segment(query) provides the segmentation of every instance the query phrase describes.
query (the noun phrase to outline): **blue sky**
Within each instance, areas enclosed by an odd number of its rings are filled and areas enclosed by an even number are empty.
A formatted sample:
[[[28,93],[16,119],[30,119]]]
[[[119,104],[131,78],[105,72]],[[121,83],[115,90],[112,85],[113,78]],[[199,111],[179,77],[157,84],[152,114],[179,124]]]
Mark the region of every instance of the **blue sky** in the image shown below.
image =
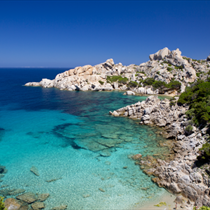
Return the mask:
[[[104,62],[107,58],[113,58],[116,64],[120,62],[124,65],[135,64],[139,64],[149,60],[149,54],[154,53],[160,49],[167,47],[171,50],[178,48],[181,50],[183,55],[197,59],[205,59],[210,53],[210,14],[209,10],[210,6],[210,1],[140,1],[113,1],[109,0],[105,1],[52,1],[48,0],[38,1],[37,0],[31,1],[4,1],[0,0],[0,67],[21,67],[25,66],[40,67],[73,67],[81,65],[89,64],[93,65]]]

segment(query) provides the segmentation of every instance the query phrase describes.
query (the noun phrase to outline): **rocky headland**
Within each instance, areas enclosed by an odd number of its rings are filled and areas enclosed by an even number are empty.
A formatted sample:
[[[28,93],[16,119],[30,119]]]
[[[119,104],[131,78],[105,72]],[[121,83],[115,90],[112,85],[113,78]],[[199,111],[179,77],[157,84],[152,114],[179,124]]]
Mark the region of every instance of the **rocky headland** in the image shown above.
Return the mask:
[[[24,85],[27,86],[40,86],[46,88],[50,88],[54,87],[59,89],[72,91],[76,90],[85,91],[91,90],[92,91],[106,91],[119,90],[124,91],[129,90],[134,93],[129,92],[126,94],[166,94],[174,96],[180,92],[184,92],[185,88],[188,84],[196,81],[200,77],[205,78],[210,68],[209,58],[206,60],[196,60],[182,56],[180,50],[178,49],[171,51],[167,48],[165,48],[149,56],[150,60],[139,65],[132,64],[128,66],[121,65],[123,63],[115,64],[113,59],[109,59],[105,62],[94,66],[88,65],[71,69],[57,75],[54,80],[43,79],[39,82],[29,82]]]

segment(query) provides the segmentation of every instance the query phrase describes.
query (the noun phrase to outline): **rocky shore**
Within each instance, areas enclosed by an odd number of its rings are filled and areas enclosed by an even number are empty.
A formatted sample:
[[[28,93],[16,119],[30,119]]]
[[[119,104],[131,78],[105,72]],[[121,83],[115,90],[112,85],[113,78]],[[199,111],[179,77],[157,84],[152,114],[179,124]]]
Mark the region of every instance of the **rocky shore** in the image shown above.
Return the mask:
[[[88,65],[71,69],[57,75],[54,80],[43,79],[39,82],[29,82],[24,85],[27,86],[40,86],[46,88],[50,88],[54,87],[62,90],[75,91],[102,91],[123,90],[121,91],[131,90],[136,94],[165,94],[174,96],[181,92],[183,92],[188,84],[193,82],[199,78],[205,78],[207,73],[210,69],[210,63],[208,58],[205,60],[195,60],[182,56],[180,50],[178,49],[171,51],[167,48],[165,48],[149,56],[150,60],[139,65],[132,64],[128,66],[125,66],[121,63],[115,64],[113,59],[109,59],[105,62],[94,66]],[[173,81],[177,81],[181,85],[178,87],[167,87],[166,85]],[[156,86],[152,85],[151,78],[153,82],[156,81],[164,82],[165,86]]]
[[[199,154],[199,150],[206,141],[207,137],[208,137],[206,133],[207,129],[206,127],[201,130],[193,126],[192,134],[186,133],[186,128],[190,123],[185,114],[188,108],[187,106],[178,106],[176,102],[171,103],[168,99],[161,100],[156,96],[149,96],[146,100],[132,105],[121,108],[109,113],[115,117],[122,116],[140,120],[140,124],[153,125],[164,128],[162,134],[169,139],[173,139],[172,155],[168,159],[164,160],[156,159],[150,156],[146,157],[140,157],[134,160],[139,164],[146,174],[155,176],[152,180],[157,183],[160,187],[164,187],[174,194],[180,194],[189,199],[189,204],[195,203],[196,206],[210,206],[210,178],[205,174],[203,169],[197,167],[195,163]]]

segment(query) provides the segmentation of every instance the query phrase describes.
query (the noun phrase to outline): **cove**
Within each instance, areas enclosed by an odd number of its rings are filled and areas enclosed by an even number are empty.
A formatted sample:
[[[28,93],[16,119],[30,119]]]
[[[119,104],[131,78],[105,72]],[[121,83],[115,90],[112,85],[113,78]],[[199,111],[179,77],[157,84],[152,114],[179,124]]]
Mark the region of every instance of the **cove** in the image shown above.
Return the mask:
[[[124,96],[122,92],[76,92],[62,91],[55,89],[48,89],[28,87],[21,87],[17,81],[16,93],[14,89],[8,90],[12,100],[2,95],[2,100],[0,112],[1,124],[0,146],[1,150],[0,157],[0,163],[6,167],[8,171],[2,179],[0,186],[7,185],[4,189],[23,189],[27,192],[42,193],[49,193],[50,197],[45,202],[47,209],[64,204],[68,206],[67,209],[134,209],[146,202],[151,201],[165,193],[164,189],[158,188],[130,157],[135,154],[149,155],[160,154],[165,154],[169,151],[167,147],[160,147],[166,140],[157,134],[157,129],[152,127],[139,125],[137,121],[124,118],[116,118],[109,115],[109,111],[147,99],[146,97],[132,96]],[[39,173],[39,176],[34,175],[30,170],[32,166],[36,167]],[[13,197],[11,194],[6,197]],[[18,101],[13,99],[18,97]]]

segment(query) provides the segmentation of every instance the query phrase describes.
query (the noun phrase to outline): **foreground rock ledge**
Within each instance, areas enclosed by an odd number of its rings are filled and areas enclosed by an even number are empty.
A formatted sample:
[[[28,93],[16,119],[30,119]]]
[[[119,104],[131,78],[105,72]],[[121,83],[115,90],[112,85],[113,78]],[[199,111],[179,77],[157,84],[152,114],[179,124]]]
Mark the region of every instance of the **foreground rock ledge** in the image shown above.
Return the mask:
[[[181,194],[192,201],[198,206],[210,206],[210,179],[206,175],[202,174],[201,169],[196,167],[195,162],[198,155],[198,151],[205,142],[206,132],[205,127],[202,131],[194,127],[193,132],[190,136],[185,135],[185,127],[189,124],[185,113],[188,107],[174,105],[176,106],[170,106],[170,102],[167,98],[161,101],[157,96],[149,96],[146,100],[129,106],[127,106],[109,113],[115,116],[123,116],[140,120],[140,124],[155,125],[164,128],[165,137],[174,139],[174,145],[173,149],[175,153],[174,160],[168,162],[163,160],[157,159],[154,165],[146,170],[143,171],[149,175],[154,175],[153,181],[157,183],[161,187],[163,187],[176,194]],[[141,161],[141,165],[145,165],[145,161]]]

